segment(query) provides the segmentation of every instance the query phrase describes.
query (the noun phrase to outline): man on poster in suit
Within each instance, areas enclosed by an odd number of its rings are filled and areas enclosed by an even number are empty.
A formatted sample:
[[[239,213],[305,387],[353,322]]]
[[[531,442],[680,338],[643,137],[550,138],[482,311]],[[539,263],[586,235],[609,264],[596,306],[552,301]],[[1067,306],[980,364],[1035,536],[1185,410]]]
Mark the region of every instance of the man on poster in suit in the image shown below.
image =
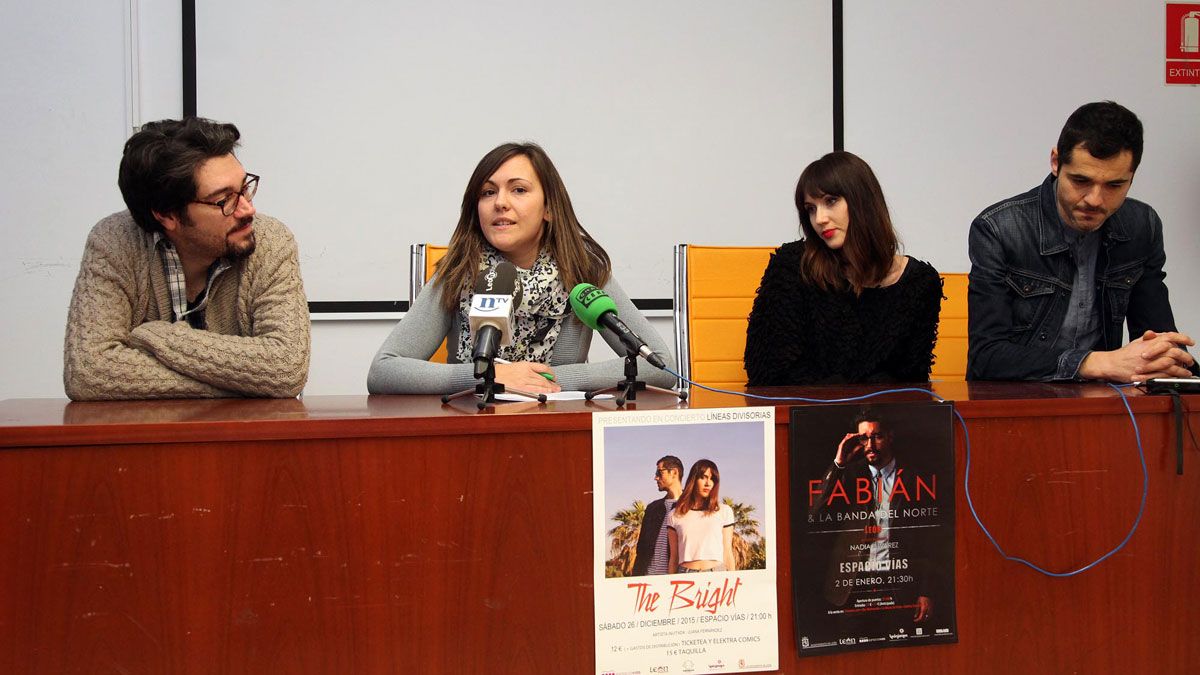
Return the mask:
[[[681,460],[673,455],[668,455],[661,458],[656,464],[654,479],[658,490],[667,494],[663,497],[650,503],[646,508],[638,538],[633,571],[634,576],[668,573],[668,561],[669,555],[667,533],[663,526],[667,512],[673,508],[682,491],[681,479],[683,468]]]
[[[912,582],[894,584],[896,606],[912,605],[912,623],[921,623],[929,619],[935,609],[931,593],[933,571],[927,563],[928,549],[923,527],[913,527],[918,521],[901,515],[905,506],[929,504],[929,494],[915,489],[916,473],[897,457],[893,425],[868,408],[854,419],[855,430],[846,434],[839,444],[833,461],[823,476],[820,495],[810,502],[810,519],[832,525],[841,531],[832,546],[824,591],[825,599],[836,607],[845,607],[852,592],[868,590],[872,584],[859,584],[860,577],[912,577]],[[873,511],[875,517],[861,517]]]

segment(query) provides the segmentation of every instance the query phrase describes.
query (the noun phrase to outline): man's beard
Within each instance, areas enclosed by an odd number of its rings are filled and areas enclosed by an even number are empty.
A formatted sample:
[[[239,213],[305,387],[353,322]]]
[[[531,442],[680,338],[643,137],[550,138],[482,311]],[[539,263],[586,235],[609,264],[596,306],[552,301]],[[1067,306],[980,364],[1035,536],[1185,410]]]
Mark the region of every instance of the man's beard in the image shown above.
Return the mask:
[[[256,245],[256,233],[252,231],[248,239],[240,247],[235,245],[226,238],[226,249],[223,257],[227,258],[231,261],[235,261],[247,258],[254,252]],[[250,217],[239,222],[239,227],[250,222],[254,218]]]
[[[241,228],[253,222],[254,216],[249,216],[239,220],[235,227],[226,233],[220,252],[210,250],[209,254],[232,261],[236,261],[247,258],[254,252],[256,245],[256,233],[251,231],[250,236],[239,246],[230,241],[229,236],[233,231]],[[181,217],[181,223],[186,228],[195,228],[196,224],[184,210]],[[215,238],[209,242],[215,250],[217,244]]]
[[[873,452],[874,459],[871,459],[871,456],[865,454],[864,456],[868,464],[877,468],[881,468],[887,465],[892,460],[892,455],[881,452]]]

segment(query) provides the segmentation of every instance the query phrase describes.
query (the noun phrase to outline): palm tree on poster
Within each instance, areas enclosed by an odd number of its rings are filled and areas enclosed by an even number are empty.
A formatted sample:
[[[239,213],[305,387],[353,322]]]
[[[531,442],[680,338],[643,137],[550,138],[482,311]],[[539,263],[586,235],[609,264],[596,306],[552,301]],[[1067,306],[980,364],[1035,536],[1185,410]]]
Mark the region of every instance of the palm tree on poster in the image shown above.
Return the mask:
[[[752,545],[762,540],[758,521],[751,516],[756,510],[756,506],[737,502],[726,496],[722,501],[732,509],[734,515],[733,546],[735,561],[738,569],[753,569],[756,562],[756,557],[752,555]]]
[[[615,567],[619,574],[615,576],[628,576],[632,574],[634,562],[636,557],[636,547],[645,513],[645,503],[640,500],[635,500],[631,507],[617,511],[610,519],[618,524],[608,532],[610,543],[610,558],[607,566],[611,569]],[[606,576],[614,576],[610,574],[606,572]]]
[[[750,545],[749,550],[749,558],[744,569],[766,569],[766,543],[765,539],[760,538]]]

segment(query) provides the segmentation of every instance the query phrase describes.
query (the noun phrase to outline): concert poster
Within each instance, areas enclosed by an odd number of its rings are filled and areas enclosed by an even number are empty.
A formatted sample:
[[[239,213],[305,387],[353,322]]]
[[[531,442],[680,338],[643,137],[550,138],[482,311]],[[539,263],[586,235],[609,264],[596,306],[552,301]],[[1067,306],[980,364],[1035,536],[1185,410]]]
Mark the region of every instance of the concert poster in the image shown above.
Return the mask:
[[[800,655],[814,655],[866,649],[957,643],[954,566],[955,482],[952,405],[948,403],[898,403],[892,404],[824,405],[792,408],[790,420],[790,468],[795,637]]]
[[[611,674],[754,672],[778,670],[774,408],[757,408],[609,412],[593,414],[594,587],[597,673]]]

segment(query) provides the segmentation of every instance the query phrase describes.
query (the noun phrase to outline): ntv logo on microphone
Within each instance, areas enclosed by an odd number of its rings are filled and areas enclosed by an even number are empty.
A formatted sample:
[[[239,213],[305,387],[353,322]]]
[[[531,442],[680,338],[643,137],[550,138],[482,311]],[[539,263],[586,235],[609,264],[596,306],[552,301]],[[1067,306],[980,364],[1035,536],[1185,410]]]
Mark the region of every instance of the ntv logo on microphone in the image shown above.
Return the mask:
[[[476,315],[502,315],[507,314],[508,308],[512,300],[511,296],[503,295],[477,294],[472,298],[471,314]]]

